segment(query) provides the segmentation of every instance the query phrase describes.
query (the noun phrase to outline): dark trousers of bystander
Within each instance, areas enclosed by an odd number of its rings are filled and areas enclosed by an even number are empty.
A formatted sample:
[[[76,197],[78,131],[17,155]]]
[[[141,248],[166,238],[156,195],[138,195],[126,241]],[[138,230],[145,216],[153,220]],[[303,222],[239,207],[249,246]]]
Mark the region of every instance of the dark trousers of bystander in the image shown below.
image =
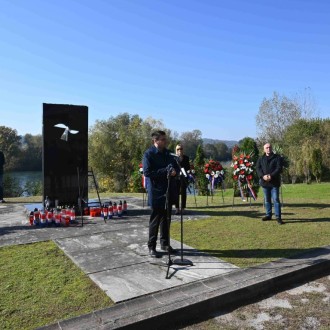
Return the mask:
[[[178,197],[175,203],[176,210],[180,208],[180,194],[181,196],[181,205],[182,209],[184,209],[186,208],[187,192],[187,185],[181,180],[179,180],[177,181]]]
[[[266,216],[270,218],[272,217],[272,202],[274,203],[274,207],[275,215],[276,219],[281,219],[281,205],[279,197],[279,187],[263,187],[264,199],[265,204]]]

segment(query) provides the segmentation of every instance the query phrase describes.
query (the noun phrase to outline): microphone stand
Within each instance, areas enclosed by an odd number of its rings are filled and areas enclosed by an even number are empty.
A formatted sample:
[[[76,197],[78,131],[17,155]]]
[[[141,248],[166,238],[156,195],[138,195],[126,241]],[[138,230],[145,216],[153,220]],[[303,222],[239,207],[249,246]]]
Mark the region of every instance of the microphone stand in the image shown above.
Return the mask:
[[[181,257],[180,259],[176,259],[172,262],[175,264],[180,265],[188,265],[193,266],[193,262],[187,259],[183,259],[183,220],[182,201],[182,189],[186,189],[186,187],[184,183],[184,178],[188,176],[187,175],[184,168],[180,166],[179,159],[178,157],[175,157],[177,164],[180,170],[180,188],[181,192],[180,205],[180,213],[181,233]]]
[[[171,175],[170,171],[168,171],[167,175],[168,185],[167,183],[166,200],[166,212],[167,216],[168,236],[168,251],[167,270],[165,279],[170,279],[169,274],[169,269],[173,262],[171,258],[170,249],[170,226],[171,214],[170,189],[170,185]]]

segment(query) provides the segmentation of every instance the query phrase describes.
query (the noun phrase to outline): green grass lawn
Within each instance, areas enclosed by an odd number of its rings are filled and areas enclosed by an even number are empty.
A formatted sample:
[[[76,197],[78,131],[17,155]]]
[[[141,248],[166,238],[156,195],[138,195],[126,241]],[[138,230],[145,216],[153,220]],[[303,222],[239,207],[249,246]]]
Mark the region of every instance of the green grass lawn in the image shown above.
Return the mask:
[[[189,196],[187,207],[190,213],[207,215],[209,217],[198,220],[184,221],[184,243],[201,250],[241,267],[248,267],[284,257],[289,257],[310,249],[330,244],[330,183],[308,185],[304,184],[282,186],[283,204],[282,214],[285,225],[279,226],[276,221],[261,222],[261,218],[264,214],[261,189],[257,201],[252,201],[251,204],[241,201],[240,197],[235,197],[233,207],[233,192],[231,188],[224,193],[224,203],[220,191],[213,197],[196,196],[196,206],[194,196]],[[57,321],[111,306],[112,302],[82,271],[75,266],[52,241],[39,243],[0,248],[0,274],[1,278],[0,295],[0,329],[31,329]],[[173,222],[171,228],[171,236],[180,241],[180,223]],[[41,196],[27,199],[8,199],[9,202],[41,202]],[[101,194],[102,197],[122,196],[127,194]],[[140,197],[142,194],[133,194]]]
[[[234,197],[234,208],[233,204],[233,193],[231,189],[224,193],[225,202],[223,203],[221,192],[217,192],[215,196],[206,198],[201,196],[196,196],[197,208],[193,196],[189,196],[187,206],[191,212],[211,215],[206,219],[202,220],[188,221],[184,223],[184,243],[241,267],[248,267],[284,257],[288,257],[314,248],[330,244],[330,183],[314,184],[285,185],[282,189],[283,202],[282,215],[285,225],[278,225],[275,220],[262,222],[260,218],[264,215],[262,191],[260,188],[258,200],[250,203],[244,202],[238,197]],[[171,228],[171,237],[180,241],[180,223],[172,223]]]
[[[45,242],[0,248],[0,276],[1,280],[0,291],[0,329],[31,329],[55,322],[59,320],[76,316],[109,306],[113,304],[109,297],[87,276],[52,242]]]

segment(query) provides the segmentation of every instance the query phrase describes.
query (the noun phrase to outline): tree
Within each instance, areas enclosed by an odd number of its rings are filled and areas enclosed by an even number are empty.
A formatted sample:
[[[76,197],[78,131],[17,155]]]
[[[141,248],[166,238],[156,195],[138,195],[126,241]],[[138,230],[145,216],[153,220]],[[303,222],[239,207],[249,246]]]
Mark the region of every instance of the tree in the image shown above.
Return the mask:
[[[35,135],[27,134],[23,137],[22,141],[20,159],[20,166],[17,170],[30,171],[42,171],[42,135]]]
[[[263,143],[268,142],[277,142],[282,141],[284,133],[287,127],[293,124],[296,120],[301,118],[301,110],[299,106],[295,100],[292,100],[285,96],[280,95],[275,91],[272,98],[268,99],[264,98],[260,107],[258,113],[256,117],[256,125],[259,132],[259,138]]]
[[[208,191],[207,184],[208,186],[208,181],[205,175],[204,170],[205,160],[205,156],[202,145],[201,144],[197,146],[196,157],[194,161],[194,165],[196,178],[196,182],[198,190],[198,195],[207,195]]]
[[[3,181],[4,186],[4,190],[6,195],[6,197],[17,197],[22,196],[23,192],[24,194],[24,189],[21,185],[18,179],[13,176],[9,173],[7,173],[7,174],[4,178],[4,183]]]
[[[214,144],[215,148],[216,148],[218,157],[215,159],[218,159],[220,161],[224,161],[229,160],[231,159],[231,155],[230,151],[228,147],[225,143],[221,142],[219,142]]]
[[[202,145],[202,134],[200,130],[194,130],[190,132],[183,132],[180,137],[180,140],[184,147],[185,153],[185,154],[189,156],[190,160],[195,158],[197,149],[199,145]]]
[[[204,145],[203,150],[204,148],[205,157],[209,159],[218,159],[218,152],[216,146],[213,144],[208,143]]]
[[[312,117],[317,117],[317,106],[316,101],[313,95],[310,87],[306,87],[303,92],[299,92],[295,94],[294,98],[294,102],[299,105],[302,117],[302,118],[309,119],[314,118]]]
[[[322,165],[323,163],[322,175],[323,177],[326,173],[330,174],[330,119],[328,118],[329,119],[324,119],[322,120],[320,130],[318,134],[318,139],[320,142],[320,146],[319,144],[322,154]],[[330,176],[327,178],[330,179]]]
[[[96,121],[95,125],[90,129],[89,140],[89,164],[99,176],[102,176],[102,183],[101,188],[118,192],[129,191],[134,185],[131,181],[133,173],[137,172],[144,152],[151,144],[151,135],[152,131],[160,129],[165,130],[162,126],[161,122],[149,118],[147,121],[143,121],[138,115],[130,115],[126,112],[115,117],[111,117],[107,120],[100,121]],[[167,131],[169,142],[171,142],[170,131]]]
[[[317,182],[321,182],[322,168],[322,152],[320,148],[319,148],[312,150],[311,165],[311,171],[312,173],[315,177]]]
[[[313,119],[300,119],[286,129],[283,142],[284,150],[290,161],[289,169],[289,173],[292,178],[293,183],[301,176],[305,176],[305,182],[310,182],[310,171],[315,176],[313,173],[313,167],[316,174],[320,176],[323,172],[323,168],[327,171],[330,167],[330,161],[329,157],[330,149],[330,119],[323,119],[315,118]],[[316,155],[319,154],[322,164],[322,171],[319,173],[320,167],[316,163]],[[322,178],[317,177],[317,181]],[[319,153],[318,148],[321,153]]]
[[[273,144],[272,147],[273,152],[281,157],[282,171],[281,177],[283,181],[287,181],[288,174],[288,170],[290,163],[289,159],[288,159],[287,155],[285,155],[282,147],[278,144]]]
[[[238,142],[238,144],[240,151],[247,154],[251,154],[252,152],[252,159],[255,163],[259,157],[259,150],[256,142],[253,138],[249,137],[246,137],[244,138]]]
[[[311,139],[306,139],[302,141],[301,146],[301,160],[300,158],[301,163],[300,165],[302,168],[303,174],[305,178],[305,183],[310,183],[311,179],[311,173],[310,169],[311,169],[312,156],[314,148],[311,143]]]
[[[4,126],[0,126],[0,148],[3,152],[5,156],[6,160],[6,162],[5,166],[8,171],[14,170],[16,166],[17,168],[21,141],[21,137],[17,135],[17,131],[8,127]]]

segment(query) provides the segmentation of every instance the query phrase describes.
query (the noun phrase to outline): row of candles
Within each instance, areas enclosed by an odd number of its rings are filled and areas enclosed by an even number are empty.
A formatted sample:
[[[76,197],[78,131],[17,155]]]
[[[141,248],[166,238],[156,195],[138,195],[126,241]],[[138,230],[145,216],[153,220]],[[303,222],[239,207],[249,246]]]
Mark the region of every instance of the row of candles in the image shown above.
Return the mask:
[[[86,212],[89,212],[89,215],[93,217],[97,217],[98,216],[103,217],[106,221],[107,219],[111,219],[114,217],[121,217],[125,214],[127,213],[127,202],[124,200],[122,203],[121,199],[118,204],[116,202],[112,203],[111,201],[102,205],[102,207],[94,207],[86,208],[84,214],[87,215]]]
[[[29,215],[29,222],[31,226],[35,225],[46,226],[50,226],[54,224],[57,226],[68,226],[71,224],[75,223],[76,218],[76,214],[75,207],[63,207],[61,208],[51,209],[47,209],[43,210],[35,208],[33,212],[32,210]],[[125,214],[127,214],[127,203],[124,199],[124,202],[119,201],[118,206],[116,202],[112,203],[111,201],[102,205],[102,207],[84,207],[84,215],[94,217],[102,217],[104,220],[111,219],[114,217],[121,217]]]
[[[32,210],[29,215],[29,222],[31,226],[36,225],[45,226],[54,224],[57,226],[65,225],[63,226],[69,226],[70,223],[74,223],[76,218],[75,209],[74,207],[70,208],[60,208],[47,210],[47,209],[43,210],[35,208],[33,212]]]

